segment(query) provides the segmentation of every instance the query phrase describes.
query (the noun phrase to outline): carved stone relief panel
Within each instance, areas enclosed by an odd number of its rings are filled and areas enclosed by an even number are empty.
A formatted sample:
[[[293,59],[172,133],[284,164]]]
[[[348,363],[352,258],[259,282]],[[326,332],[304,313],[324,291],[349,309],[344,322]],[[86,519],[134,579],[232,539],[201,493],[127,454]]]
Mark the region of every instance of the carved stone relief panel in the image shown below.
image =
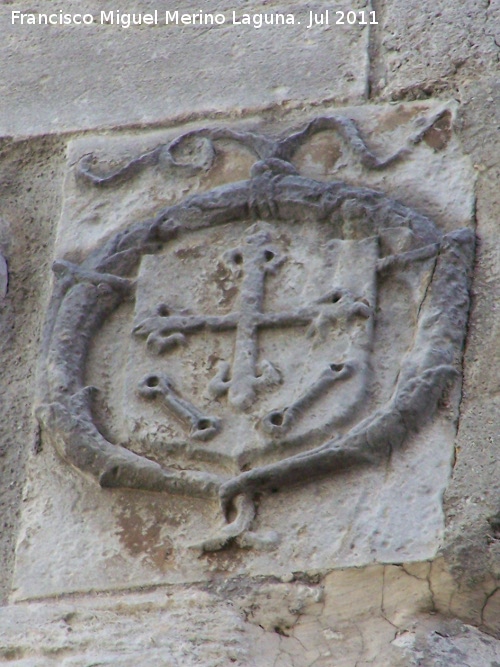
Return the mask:
[[[37,415],[41,428],[41,451],[32,460],[16,568],[16,597],[210,578],[218,572],[268,574],[431,558],[438,548],[443,526],[441,499],[451,468],[462,349],[469,304],[468,289],[474,249],[472,184],[468,165],[453,136],[454,107],[422,105],[348,109],[304,122],[290,120],[278,126],[253,121],[230,126],[191,127],[169,132],[76,140],[69,149],[65,202],[59,227],[52,299],[45,329]]]

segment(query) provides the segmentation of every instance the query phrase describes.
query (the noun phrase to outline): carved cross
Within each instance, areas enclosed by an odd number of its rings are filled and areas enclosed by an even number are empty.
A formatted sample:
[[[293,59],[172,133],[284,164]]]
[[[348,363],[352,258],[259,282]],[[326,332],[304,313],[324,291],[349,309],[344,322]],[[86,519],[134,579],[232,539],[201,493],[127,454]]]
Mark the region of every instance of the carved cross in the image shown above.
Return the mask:
[[[258,333],[260,328],[300,326],[309,326],[308,334],[317,333],[323,335],[326,327],[338,319],[349,319],[354,316],[370,317],[372,310],[365,300],[340,288],[330,291],[310,306],[282,312],[263,312],[266,275],[276,272],[285,259],[271,242],[270,234],[265,231],[259,231],[246,237],[246,244],[225,253],[222,258],[234,274],[243,276],[240,293],[240,309],[221,316],[205,316],[186,314],[173,314],[165,303],[157,307],[156,314],[141,321],[134,328],[134,335],[147,337],[147,345],[154,352],[161,353],[176,345],[185,343],[185,335],[205,329],[212,331],[237,330],[232,368],[226,361],[221,363],[217,374],[209,384],[210,393],[216,397],[228,392],[229,403],[244,411],[255,402],[257,388],[281,382],[281,374],[269,360],[258,361]]]

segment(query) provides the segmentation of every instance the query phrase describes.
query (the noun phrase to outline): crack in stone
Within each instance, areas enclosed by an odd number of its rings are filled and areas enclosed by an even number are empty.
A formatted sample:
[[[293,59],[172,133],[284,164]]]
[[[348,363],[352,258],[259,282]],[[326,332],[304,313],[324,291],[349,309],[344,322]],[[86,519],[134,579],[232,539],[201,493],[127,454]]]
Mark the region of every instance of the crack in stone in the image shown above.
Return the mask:
[[[493,591],[486,595],[486,597],[483,605],[481,609],[480,614],[481,623],[482,625],[486,625],[484,620],[484,616],[486,609],[487,606],[493,596],[500,590],[500,585],[493,590]]]
[[[469,306],[466,315],[465,331],[464,336],[460,359],[460,371],[461,375],[460,386],[460,393],[457,408],[456,433],[458,436],[462,411],[462,405],[465,397],[464,392],[466,364],[467,363],[466,358],[467,349],[470,338],[471,315],[475,299],[473,291],[471,289],[469,300]],[[474,231],[476,234],[477,226],[477,218],[476,214],[477,200],[474,196],[474,208],[472,218],[474,226]],[[477,264],[479,258],[475,257],[473,266],[471,270],[472,275],[475,275]]]
[[[407,565],[403,564],[402,563],[401,567],[406,574],[411,577],[414,578],[419,581],[427,581],[429,580],[430,568],[431,563],[429,560],[427,563],[429,567],[426,576],[422,577],[420,577],[417,575],[407,570]]]
[[[369,5],[371,11],[375,12],[375,14],[378,25],[374,24],[369,24],[368,53],[366,94],[367,100],[372,100],[380,93],[379,84],[383,76],[385,79],[385,68],[382,56],[382,37],[383,33],[382,18],[384,11],[384,0],[370,0]]]
[[[388,623],[396,630],[395,637],[400,628],[397,626],[387,617],[385,609],[386,582],[386,575],[387,567],[395,567],[392,565],[383,567],[382,576],[381,601],[381,617]]]
[[[362,658],[365,653],[365,641],[363,633],[359,627],[358,623],[354,623],[354,627],[355,629],[358,633],[360,638],[361,646],[358,653],[354,667],[358,667],[358,663]]]
[[[431,607],[430,613],[437,613],[436,596],[432,586],[432,580],[431,576],[432,568],[432,563],[427,576],[427,583],[430,597]]]

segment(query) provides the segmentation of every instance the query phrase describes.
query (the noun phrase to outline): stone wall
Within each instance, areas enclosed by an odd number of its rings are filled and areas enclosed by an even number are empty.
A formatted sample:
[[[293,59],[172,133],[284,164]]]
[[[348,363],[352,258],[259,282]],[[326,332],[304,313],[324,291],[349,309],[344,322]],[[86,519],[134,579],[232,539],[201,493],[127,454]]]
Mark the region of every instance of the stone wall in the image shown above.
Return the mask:
[[[0,311],[2,386],[0,405],[0,593],[0,662],[21,666],[166,665],[303,667],[492,666],[500,664],[499,283],[499,78],[500,2],[382,1],[217,3],[201,12],[217,14],[218,26],[178,24],[166,11],[200,15],[199,8],[181,0],[175,8],[146,0],[130,12],[158,15],[158,24],[124,27],[111,4],[65,2],[63,13],[93,15],[90,25],[31,25],[27,14],[60,12],[47,0],[30,9],[16,0],[0,5],[0,189]],[[256,28],[262,15],[284,22]]]

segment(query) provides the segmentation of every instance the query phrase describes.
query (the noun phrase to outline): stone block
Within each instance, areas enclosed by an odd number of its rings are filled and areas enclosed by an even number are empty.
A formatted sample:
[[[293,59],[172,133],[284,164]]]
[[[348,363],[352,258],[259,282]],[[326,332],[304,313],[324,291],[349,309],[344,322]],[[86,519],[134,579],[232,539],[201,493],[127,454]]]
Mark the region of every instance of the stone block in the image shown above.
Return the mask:
[[[498,0],[482,3],[471,0],[459,3],[450,3],[445,0],[432,1],[428,0],[410,5],[402,0],[392,0],[384,2],[379,12],[379,24],[376,28],[376,47],[372,46],[372,90],[386,99],[403,99],[408,100],[425,99],[451,89],[460,82],[474,79],[478,72],[488,72],[497,67],[500,9]]]
[[[141,4],[140,14],[159,12],[158,25],[133,25],[127,28],[115,23],[101,23],[101,11],[118,10],[92,0],[81,3],[71,0],[64,5],[64,14],[85,13],[96,18],[91,25],[12,25],[12,11],[28,12],[28,7],[1,3],[0,8],[0,58],[4,65],[0,74],[0,136],[23,136],[121,126],[138,126],[176,121],[203,114],[235,113],[293,101],[332,100],[342,103],[362,100],[366,92],[368,25],[320,26],[307,30],[309,12],[318,7],[305,3],[250,3],[238,0],[229,8],[227,3],[215,2],[210,7],[210,13],[222,15],[225,23],[215,26],[166,23],[165,7],[148,0]],[[236,23],[244,15],[293,15],[294,25],[264,25],[260,28]],[[335,6],[341,9],[367,9],[365,0],[342,0]],[[37,4],[36,13],[60,13],[49,0]],[[191,3],[183,0],[174,7],[180,13],[196,13]]]
[[[454,105],[419,104],[341,109],[306,124],[297,118],[266,127],[256,119],[205,128],[196,123],[177,130],[78,138],[69,147],[62,214],[57,233],[54,294],[47,318],[37,413],[42,429],[41,452],[31,458],[17,552],[13,594],[16,599],[161,584],[212,580],[222,572],[235,576],[280,576],[381,563],[423,561],[434,557],[443,537],[442,495],[451,470],[459,387],[457,381],[468,302],[467,289],[473,236],[469,230],[474,199],[469,166],[453,136]],[[444,118],[449,127],[444,140],[437,143],[436,136]]]

